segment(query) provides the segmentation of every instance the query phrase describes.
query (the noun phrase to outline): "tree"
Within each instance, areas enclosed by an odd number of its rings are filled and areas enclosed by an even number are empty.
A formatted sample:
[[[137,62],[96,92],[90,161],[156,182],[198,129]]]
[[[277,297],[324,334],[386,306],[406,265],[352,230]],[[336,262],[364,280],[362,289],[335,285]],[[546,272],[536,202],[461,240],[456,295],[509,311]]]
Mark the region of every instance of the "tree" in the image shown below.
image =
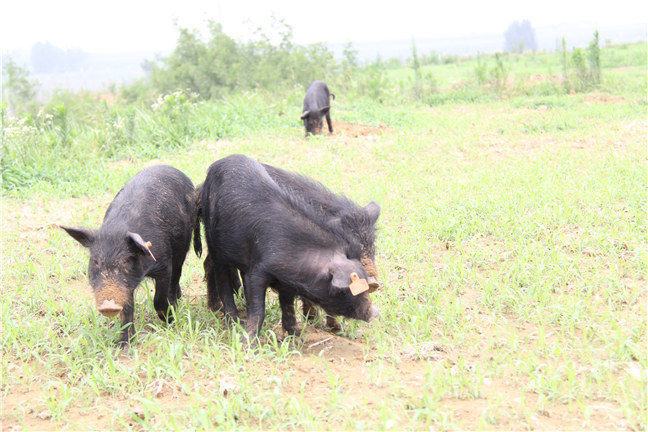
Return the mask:
[[[38,83],[30,78],[29,71],[15,63],[11,58],[7,58],[3,63],[2,74],[2,88],[3,98],[7,103],[10,111],[17,114],[27,112],[34,113],[37,105],[36,95]]]
[[[522,22],[514,21],[508,28],[504,34],[505,40],[505,49],[510,52],[517,53],[521,53],[529,49],[533,51],[537,51],[537,44],[535,32],[528,20],[523,20]]]
[[[87,53],[79,49],[74,49],[65,51],[55,46],[48,42],[38,42],[31,48],[31,62],[32,68],[35,73],[53,73],[57,72],[78,70],[87,59]]]

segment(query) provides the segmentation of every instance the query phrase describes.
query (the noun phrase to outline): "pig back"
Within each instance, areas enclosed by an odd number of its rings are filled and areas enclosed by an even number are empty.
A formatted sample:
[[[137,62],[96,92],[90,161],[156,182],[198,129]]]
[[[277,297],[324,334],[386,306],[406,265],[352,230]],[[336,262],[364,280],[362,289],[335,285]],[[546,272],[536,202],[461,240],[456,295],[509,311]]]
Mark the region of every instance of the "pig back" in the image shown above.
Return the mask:
[[[157,165],[146,168],[138,173],[127,182],[118,193],[107,210],[104,219],[103,225],[124,225],[131,231],[139,233],[143,236],[163,237],[169,240],[174,240],[191,235],[197,210],[194,186],[190,179],[183,173],[175,168],[165,165]]]

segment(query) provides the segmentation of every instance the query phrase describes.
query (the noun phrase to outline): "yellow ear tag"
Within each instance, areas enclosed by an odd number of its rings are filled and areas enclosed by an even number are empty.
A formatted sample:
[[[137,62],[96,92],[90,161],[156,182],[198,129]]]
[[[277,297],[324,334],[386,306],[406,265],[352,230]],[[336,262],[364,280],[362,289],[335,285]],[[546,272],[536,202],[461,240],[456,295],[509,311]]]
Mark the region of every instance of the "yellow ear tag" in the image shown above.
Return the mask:
[[[352,282],[349,286],[352,294],[356,296],[364,292],[369,290],[369,286],[366,280],[359,278],[358,273],[352,272],[350,276]]]
[[[152,243],[149,241],[148,240],[145,244],[147,250],[153,259],[154,261],[158,261],[156,259],[152,253],[150,249],[151,246],[152,248]]]

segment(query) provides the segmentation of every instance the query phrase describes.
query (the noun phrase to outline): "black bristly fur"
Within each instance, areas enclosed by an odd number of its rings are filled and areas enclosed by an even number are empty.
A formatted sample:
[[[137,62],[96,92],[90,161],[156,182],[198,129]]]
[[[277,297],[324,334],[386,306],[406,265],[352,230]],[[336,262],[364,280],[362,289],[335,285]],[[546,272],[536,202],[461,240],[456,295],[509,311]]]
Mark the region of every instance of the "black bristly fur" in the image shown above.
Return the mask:
[[[376,219],[372,217],[367,211],[342,194],[335,194],[320,183],[308,177],[294,173],[266,164],[262,164],[271,178],[275,181],[280,188],[296,199],[302,200],[302,206],[310,208],[309,217],[324,225],[346,240],[349,244],[349,252],[358,259],[361,255],[373,259],[375,254]]]
[[[343,233],[338,228],[331,228],[329,222],[306,200],[279,187],[260,163],[241,155],[232,155],[216,162],[210,167],[203,186],[201,208],[211,263],[209,267],[212,274],[208,278],[219,292],[227,319],[234,319],[237,313],[231,287],[235,285],[231,268],[235,267],[242,272],[248,311],[248,321],[246,328],[251,337],[256,336],[264,317],[266,287],[271,286],[279,291],[282,310],[289,312],[288,302],[293,301],[295,296],[303,297],[323,307],[329,314],[367,320],[375,316],[376,311],[366,293],[354,297],[347,287],[335,287],[331,285],[332,274],[348,275],[353,271],[366,278],[360,259],[346,256],[348,254],[360,256],[361,246],[352,247]],[[291,325],[294,318],[284,320],[284,327]]]
[[[182,267],[191,242],[192,231],[199,229],[196,202],[196,192],[190,179],[180,171],[167,165],[158,165],[143,169],[126,183],[117,194],[107,210],[101,227],[95,231],[83,228],[62,227],[75,239],[90,249],[88,276],[98,305],[104,300],[117,299],[123,308],[120,315],[122,326],[126,326],[122,332],[120,344],[127,345],[134,331],[133,322],[133,291],[146,276],[155,279],[154,306],[161,320],[171,320],[168,311],[169,305],[174,305],[181,294],[179,283]],[[141,246],[134,243],[128,233],[136,233],[146,242],[151,242],[150,250],[155,259]],[[201,249],[199,234],[193,242],[197,252]]]

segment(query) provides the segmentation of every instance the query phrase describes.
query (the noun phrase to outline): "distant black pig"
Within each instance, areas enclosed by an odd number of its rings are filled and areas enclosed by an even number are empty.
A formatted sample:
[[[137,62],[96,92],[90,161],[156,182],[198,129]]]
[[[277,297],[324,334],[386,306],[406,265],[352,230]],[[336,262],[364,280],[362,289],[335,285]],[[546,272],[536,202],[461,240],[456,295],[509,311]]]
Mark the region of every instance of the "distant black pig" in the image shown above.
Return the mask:
[[[328,126],[329,132],[333,133],[332,123],[330,115],[330,99],[331,95],[335,100],[335,95],[329,92],[327,85],[321,81],[314,81],[309,86],[306,93],[303,104],[303,109],[301,117],[304,123],[306,134],[320,134],[323,126],[323,121],[322,117],[325,116]]]
[[[171,321],[172,317],[168,315],[168,306],[173,306],[181,295],[179,283],[182,267],[191,242],[192,230],[196,230],[194,237],[194,247],[196,254],[201,255],[201,245],[197,215],[197,195],[191,180],[179,170],[169,166],[158,165],[143,169],[127,182],[115,197],[105,214],[103,223],[98,230],[61,226],[67,233],[84,246],[90,249],[88,276],[95,296],[96,305],[100,313],[109,317],[119,314],[122,326],[127,326],[121,331],[120,346],[127,346],[134,332],[133,319],[134,308],[133,295],[135,289],[146,276],[155,279],[154,308],[162,321]]]
[[[232,287],[237,285],[232,267],[241,271],[247,306],[246,330],[253,341],[257,336],[265,316],[265,295],[268,285],[278,291],[282,315],[282,325],[289,334],[297,333],[293,299],[298,296],[320,306],[330,315],[341,315],[366,321],[374,318],[380,313],[369,297],[366,271],[360,261],[361,249],[359,245],[350,243],[342,231],[342,224],[327,224],[309,203],[279,187],[260,163],[243,155],[232,155],[211,164],[202,189],[201,210],[206,232],[210,263],[204,267],[211,272],[207,284],[220,292],[214,298],[220,298],[226,316],[230,321],[238,317]],[[354,294],[351,289],[360,280],[367,286]]]

